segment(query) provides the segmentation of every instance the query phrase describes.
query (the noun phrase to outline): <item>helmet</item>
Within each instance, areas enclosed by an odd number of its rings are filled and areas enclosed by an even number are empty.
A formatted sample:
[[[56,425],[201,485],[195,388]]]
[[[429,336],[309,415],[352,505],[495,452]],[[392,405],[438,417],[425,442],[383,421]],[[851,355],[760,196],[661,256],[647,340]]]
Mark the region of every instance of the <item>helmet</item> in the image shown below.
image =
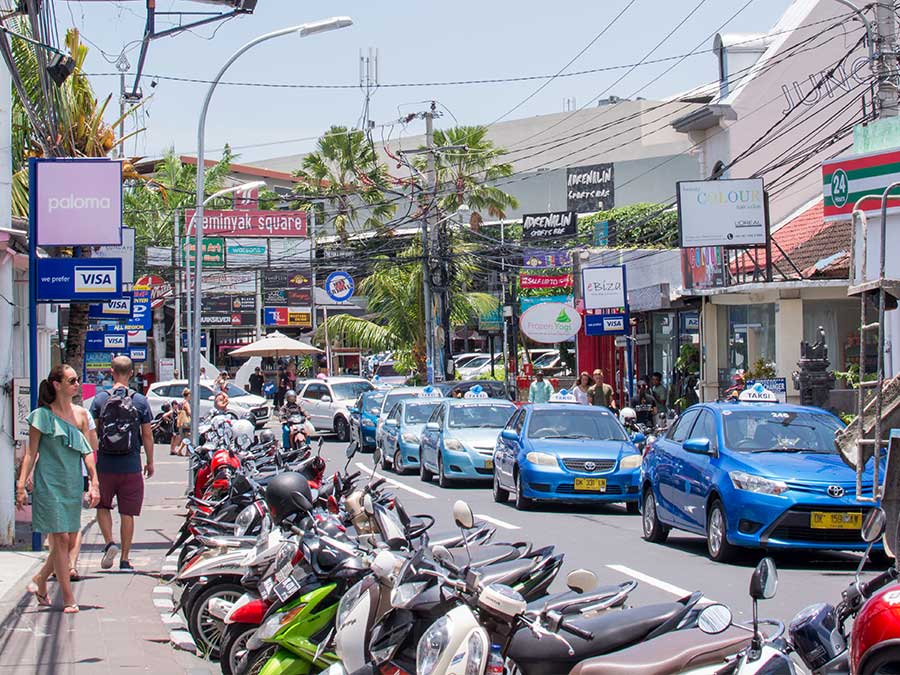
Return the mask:
[[[255,436],[255,425],[250,421],[246,419],[240,419],[232,423],[232,427],[236,444],[242,449],[246,450],[253,444]]]
[[[274,443],[276,439],[274,433],[268,429],[264,429],[259,433],[258,438],[258,442],[262,445],[269,445]]]
[[[295,472],[285,472],[278,475],[269,482],[265,494],[265,499],[274,523],[279,524],[286,518],[299,512],[311,510],[313,501],[311,491],[307,480],[302,474]]]
[[[637,416],[636,411],[632,408],[628,407],[624,407],[620,412],[620,421],[623,425],[629,421],[635,421]]]
[[[285,395],[285,399],[291,401],[295,401],[297,397],[297,393],[293,390],[288,390]]]

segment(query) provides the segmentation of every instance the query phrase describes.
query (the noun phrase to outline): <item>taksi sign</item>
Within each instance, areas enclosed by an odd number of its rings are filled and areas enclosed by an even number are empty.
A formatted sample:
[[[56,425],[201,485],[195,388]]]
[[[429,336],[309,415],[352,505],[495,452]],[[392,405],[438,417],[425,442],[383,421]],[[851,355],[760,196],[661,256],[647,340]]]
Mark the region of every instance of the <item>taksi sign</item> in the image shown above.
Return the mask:
[[[746,179],[725,179],[710,181],[681,181],[677,183],[677,197],[680,247],[765,245],[767,234],[767,219],[764,186],[762,178]]]
[[[582,320],[578,312],[571,306],[560,303],[542,303],[532,307],[522,314],[519,321],[522,332],[528,337],[536,342],[550,344],[562,342],[570,339],[576,335],[581,328]]]
[[[851,155],[822,163],[824,208],[824,217],[825,221],[850,220],[853,208],[860,198],[871,195],[879,198],[865,200],[859,207],[869,215],[880,214],[881,204],[881,197],[889,185],[900,180],[900,150]],[[887,201],[887,214],[900,213],[900,193],[895,191]]]
[[[328,275],[325,284],[325,290],[331,300],[337,303],[346,302],[352,297],[355,289],[355,285],[352,277],[346,271],[335,271]]]
[[[72,301],[79,302],[115,299],[121,297],[121,267],[122,263],[120,259],[79,258],[42,258],[37,260],[36,281],[36,301],[41,302],[63,302]]]

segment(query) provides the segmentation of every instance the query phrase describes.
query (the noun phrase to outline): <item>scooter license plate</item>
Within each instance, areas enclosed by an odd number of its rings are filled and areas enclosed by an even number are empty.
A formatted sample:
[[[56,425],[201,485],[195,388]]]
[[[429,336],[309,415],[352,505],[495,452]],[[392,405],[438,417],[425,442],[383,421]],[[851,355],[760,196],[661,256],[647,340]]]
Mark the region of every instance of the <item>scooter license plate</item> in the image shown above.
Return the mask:
[[[277,585],[274,590],[276,595],[281,602],[285,602],[298,591],[300,587],[298,582],[291,576],[289,577]]]
[[[276,583],[274,577],[266,577],[259,585],[259,589],[261,597],[266,598],[270,595]]]
[[[862,514],[859,512],[814,512],[810,513],[810,529],[827,529],[858,530],[861,528],[862,520]]]
[[[595,491],[604,492],[606,491],[607,483],[606,479],[596,478],[575,478],[574,485],[574,489],[577,491]]]
[[[291,561],[289,561],[276,571],[274,578],[277,584],[282,582],[290,576],[293,570],[293,565]]]

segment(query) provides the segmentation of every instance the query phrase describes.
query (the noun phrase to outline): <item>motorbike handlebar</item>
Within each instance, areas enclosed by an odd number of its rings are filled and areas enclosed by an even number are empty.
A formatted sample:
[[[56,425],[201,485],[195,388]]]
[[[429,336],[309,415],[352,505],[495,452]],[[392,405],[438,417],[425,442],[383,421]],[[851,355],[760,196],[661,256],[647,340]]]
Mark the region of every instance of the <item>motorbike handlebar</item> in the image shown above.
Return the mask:
[[[890,583],[898,578],[898,573],[896,569],[892,567],[861,586],[861,591],[864,598],[868,598],[884,586]]]
[[[366,486],[366,491],[370,493],[375,491],[378,488],[385,483],[387,479],[382,477],[375,481],[371,484]]]
[[[591,632],[572,624],[565,620],[560,623],[560,628],[584,640],[589,641],[593,640],[594,634]]]

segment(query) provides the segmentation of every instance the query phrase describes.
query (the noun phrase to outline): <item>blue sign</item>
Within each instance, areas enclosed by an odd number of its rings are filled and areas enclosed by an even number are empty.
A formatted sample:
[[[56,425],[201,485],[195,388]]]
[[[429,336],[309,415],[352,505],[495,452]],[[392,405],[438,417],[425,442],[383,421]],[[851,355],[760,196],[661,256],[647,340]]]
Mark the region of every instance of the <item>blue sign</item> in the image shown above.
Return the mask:
[[[679,313],[680,331],[681,334],[699,334],[700,320],[699,312],[693,311],[688,312],[683,312]]]
[[[122,259],[80,258],[38,258],[36,268],[36,302],[84,302],[116,299],[122,296],[121,281]]]
[[[131,299],[128,293],[124,293],[123,297],[96,304],[89,305],[89,318],[108,319],[125,319],[131,315]]]
[[[187,346],[189,343],[189,336],[188,332],[182,332],[182,350],[187,351]],[[207,350],[207,335],[205,331],[201,331],[200,335],[201,339],[201,350]]]
[[[147,347],[131,347],[129,350],[129,356],[132,362],[145,362],[147,357]]]
[[[150,330],[152,326],[151,295],[151,290],[135,290],[130,293],[132,300],[131,307],[131,314],[125,325],[125,329],[129,331],[146,330]]]
[[[573,305],[574,301],[574,296],[565,294],[560,295],[540,296],[520,296],[520,304],[521,312],[523,313],[532,307],[538,304],[550,302]]]
[[[127,331],[118,331],[108,330],[106,331],[88,331],[86,334],[85,347],[85,351],[96,352],[126,352],[128,346]]]
[[[352,297],[355,289],[353,278],[347,272],[341,271],[335,271],[328,276],[325,282],[325,290],[331,300],[337,303],[346,302]]]
[[[627,311],[623,313],[586,314],[584,317],[584,326],[585,334],[589,336],[612,335],[624,335],[630,332],[629,314]]]

